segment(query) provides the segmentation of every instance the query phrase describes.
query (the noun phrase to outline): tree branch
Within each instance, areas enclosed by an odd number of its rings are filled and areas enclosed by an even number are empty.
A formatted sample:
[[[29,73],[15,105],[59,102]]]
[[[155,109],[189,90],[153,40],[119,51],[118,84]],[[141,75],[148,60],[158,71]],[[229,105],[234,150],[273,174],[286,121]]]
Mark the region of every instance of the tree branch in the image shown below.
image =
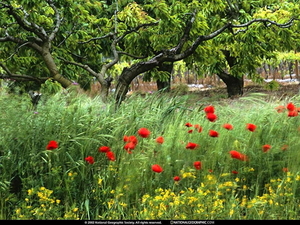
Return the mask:
[[[85,44],[90,42],[93,41],[104,39],[108,37],[111,37],[115,34],[111,32],[103,36],[99,37],[92,38],[86,41],[77,42],[80,44]]]
[[[228,23],[222,27],[208,35],[199,36],[190,47],[183,52],[179,54],[173,55],[169,53],[171,50],[167,51],[167,55],[166,55],[164,60],[166,61],[170,61],[172,62],[181,60],[189,56],[194,53],[197,48],[202,42],[207,41],[214,38],[222,33],[226,30],[229,29],[238,28],[242,28],[246,27],[247,28],[254,23],[263,23],[267,24],[268,27],[272,25],[279,26],[277,27],[283,28],[287,28],[293,25],[293,21],[296,20],[300,20],[295,18],[291,18],[288,22],[281,24],[277,23],[277,22],[267,19],[254,19],[250,21],[243,24],[237,24],[235,25],[231,23]],[[238,31],[237,30],[236,34],[240,32]]]
[[[124,32],[124,34],[117,38],[116,42],[117,42],[121,41],[124,37],[131,33],[136,32],[141,28],[145,27],[154,26],[158,25],[159,21],[156,22],[141,24],[134,28],[128,31]]]
[[[128,31],[124,32],[124,34],[114,39],[117,42],[121,41],[124,37],[131,33],[136,32],[141,28],[151,26],[158,25],[158,22],[154,22],[152,23],[148,23],[139,25],[136,27]],[[110,37],[112,37],[117,34],[115,32],[111,32],[107,34],[102,36],[89,39],[90,40],[78,42],[80,44],[85,44],[90,42],[93,41],[104,39]]]
[[[6,4],[2,2],[0,4],[5,8],[8,10],[8,14],[14,17],[14,18],[18,24],[20,26],[24,29],[37,35],[40,39],[45,40],[47,39],[47,34],[45,30],[41,27],[34,23],[29,22],[26,18],[27,16],[28,18],[28,14],[24,9],[20,8],[24,14],[25,15],[24,18],[21,18],[16,12],[13,6],[9,4]]]
[[[95,72],[92,68],[91,69],[88,65],[79,63],[72,61],[67,60],[61,57],[57,57],[65,63],[68,64],[77,66],[82,68],[87,71],[94,76],[97,77],[97,72]]]
[[[0,66],[6,73],[7,74],[1,73],[0,74],[0,79],[11,79],[21,81],[33,81],[41,83],[45,82],[48,78],[49,77],[39,77],[41,78],[26,75],[22,75],[11,73],[11,72],[4,64],[0,62]]]
[[[175,52],[173,53],[177,53],[181,52],[182,49],[184,45],[188,40],[190,33],[190,31],[195,20],[195,13],[190,14],[192,15],[191,19],[188,21],[185,27],[185,29],[183,35],[178,44],[174,49],[172,49],[170,50]]]
[[[132,57],[130,58],[139,59],[144,59],[148,57],[149,56],[137,56],[126,52],[120,51],[116,52],[120,55],[126,55]]]
[[[47,0],[47,2],[54,11],[55,13],[55,24],[54,28],[52,32],[49,36],[49,41],[52,41],[55,37],[56,33],[58,32],[63,19],[60,16],[60,14],[53,2],[52,0]]]

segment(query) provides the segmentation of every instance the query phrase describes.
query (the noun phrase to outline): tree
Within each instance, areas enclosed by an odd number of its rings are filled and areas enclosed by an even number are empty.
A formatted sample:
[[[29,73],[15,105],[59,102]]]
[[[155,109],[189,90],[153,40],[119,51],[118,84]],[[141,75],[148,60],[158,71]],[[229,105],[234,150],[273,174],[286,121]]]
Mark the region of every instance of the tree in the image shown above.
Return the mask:
[[[130,68],[125,68],[119,77],[116,92],[116,99],[119,104],[125,97],[129,85],[134,78],[140,74],[157,68],[164,63],[168,62],[170,63],[185,59],[190,65],[194,62],[202,64],[208,67],[209,64],[219,71],[219,76],[227,82],[224,82],[228,85],[229,95],[240,94],[242,85],[237,75],[233,76],[226,72],[225,68],[230,68],[233,72],[236,68],[237,63],[242,60],[230,52],[227,48],[238,51],[238,47],[233,48],[232,41],[243,34],[244,40],[253,40],[247,45],[241,46],[245,47],[244,53],[254,41],[257,37],[262,40],[261,36],[256,37],[255,35],[247,32],[248,30],[252,31],[253,27],[257,27],[256,34],[261,30],[271,27],[286,28],[292,26],[296,19],[292,16],[279,23],[269,19],[259,18],[253,18],[248,14],[238,18],[246,22],[242,23],[233,18],[220,18],[221,14],[218,12],[223,11],[226,15],[232,11],[228,12],[226,4],[215,5],[211,12],[205,14],[205,10],[209,11],[209,3],[201,4],[195,1],[186,1],[190,3],[186,9],[181,20],[181,25],[177,28],[184,32],[179,40],[175,34],[172,41],[169,40],[173,37],[167,36],[166,43],[161,43],[156,46],[152,43],[156,48],[152,55],[145,60],[135,63]],[[163,1],[159,1],[160,9],[165,9],[166,3],[163,7]],[[138,41],[131,38],[130,42],[137,46]],[[212,57],[207,54],[208,49],[219,54],[211,53]],[[153,35],[152,40],[155,40],[156,35]],[[252,67],[255,68],[256,64],[252,63]],[[260,51],[266,54],[267,50]],[[182,25],[183,20],[187,22]],[[153,11],[156,6],[152,6]],[[160,37],[160,32],[156,31]],[[211,15],[218,16],[215,18]],[[222,39],[217,40],[220,36]],[[176,44],[172,45],[175,40]],[[249,66],[248,71],[251,65],[248,63]],[[209,59],[204,59],[205,56]],[[132,47],[128,49],[133,49],[133,45]],[[250,63],[251,57],[248,61]]]
[[[0,20],[0,40],[2,49],[0,57],[4,59],[1,63],[3,78],[11,77],[24,74],[23,79],[31,79],[42,83],[45,77],[50,77],[59,82],[65,87],[69,87],[73,80],[84,86],[96,78],[101,84],[101,96],[105,101],[113,77],[109,71],[119,62],[125,60],[130,61],[131,66],[123,70],[117,81],[116,98],[118,102],[123,100],[128,90],[128,86],[135,77],[147,71],[147,79],[156,78],[161,88],[168,87],[168,83],[174,62],[184,60],[188,67],[195,67],[199,69],[199,73],[209,72],[216,73],[223,79],[232,95],[241,92],[242,85],[240,77],[246,73],[255,78],[253,73],[262,57],[272,57],[270,52],[280,47],[279,40],[288,48],[288,43],[296,39],[290,39],[291,29],[281,29],[292,26],[299,14],[297,1],[287,1],[280,3],[273,1],[236,1],[232,0],[208,2],[192,0],[176,1],[172,0],[116,1],[79,0],[75,2],[68,0],[64,1],[54,0],[41,1],[17,0],[12,1],[2,0],[0,4],[0,9],[3,15]]]
[[[0,2],[0,10],[1,14],[0,23],[0,35],[1,49],[0,54],[2,70],[1,78],[10,78],[17,81],[32,80],[39,83],[45,81],[45,78],[49,78],[58,82],[64,87],[69,87],[73,81],[80,83],[83,88],[92,81],[89,75],[85,70],[73,65],[65,65],[62,61],[69,60],[87,64],[92,69],[97,70],[99,60],[94,58],[89,58],[81,53],[83,48],[78,45],[78,41],[91,38],[90,34],[103,28],[101,26],[109,22],[107,18],[111,16],[111,11],[108,5],[100,1],[95,0],[61,1],[57,0],[37,1],[33,2],[29,0],[16,0],[12,1],[4,0]],[[91,54],[99,54],[107,52],[109,48],[95,45],[84,46],[84,50],[89,50]],[[23,74],[21,78],[15,79],[21,75]]]
[[[293,9],[296,5],[292,4],[285,4],[282,6],[274,5],[270,5],[267,7],[262,7],[253,14],[252,18],[263,18],[284,23],[280,26],[272,26],[272,24],[262,23],[253,24],[251,29],[240,30],[238,35],[224,34],[217,38],[215,45],[219,43],[223,58],[212,64],[211,68],[226,84],[229,97],[242,94],[243,86],[243,77],[246,73],[248,77],[256,81],[261,79],[257,73],[257,69],[261,64],[264,59],[270,59],[276,57],[275,50],[291,49],[293,45],[293,30],[297,26],[290,26],[294,24],[284,25],[287,19],[297,15],[298,14],[292,15]],[[236,6],[240,12],[242,6]],[[283,28],[290,28],[288,29],[281,29]]]
[[[59,82],[64,87],[68,87],[72,82],[68,79],[60,74],[57,64],[53,57],[51,46],[54,40],[63,20],[60,13],[52,0],[48,0],[44,3],[36,2],[44,11],[44,15],[39,15],[36,12],[37,8],[33,7],[32,3],[28,2],[27,4],[20,5],[15,1],[9,1],[5,0],[0,2],[0,8],[4,17],[1,18],[1,33],[0,42],[4,42],[8,43],[4,47],[7,52],[11,51],[11,43],[15,44],[16,51],[12,53],[11,57],[12,57],[18,54],[22,48],[29,48],[35,51],[42,59],[50,74],[50,77]],[[8,67],[1,63],[2,68],[6,71],[6,75],[3,75],[2,78],[10,77],[15,79],[17,77]],[[21,79],[41,80],[41,79],[26,75],[18,75],[18,79],[23,78]],[[31,61],[35,59],[36,55],[35,53],[25,53],[27,59],[22,60],[27,60]]]

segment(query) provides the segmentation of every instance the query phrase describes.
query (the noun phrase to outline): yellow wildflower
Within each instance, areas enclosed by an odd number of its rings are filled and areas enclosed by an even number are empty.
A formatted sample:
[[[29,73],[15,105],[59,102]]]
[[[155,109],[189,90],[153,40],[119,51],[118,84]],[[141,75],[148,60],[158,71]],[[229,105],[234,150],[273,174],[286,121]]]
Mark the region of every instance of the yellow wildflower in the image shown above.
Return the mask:
[[[76,212],[78,211],[78,208],[75,208],[71,211]]]

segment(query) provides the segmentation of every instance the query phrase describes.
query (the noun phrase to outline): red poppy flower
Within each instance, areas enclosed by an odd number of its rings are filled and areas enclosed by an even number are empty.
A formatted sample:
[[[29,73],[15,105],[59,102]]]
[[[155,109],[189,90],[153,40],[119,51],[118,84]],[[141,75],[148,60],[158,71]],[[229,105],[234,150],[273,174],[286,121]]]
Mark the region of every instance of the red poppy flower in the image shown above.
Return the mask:
[[[202,163],[199,161],[195,161],[193,164],[196,170],[201,170],[202,166]]]
[[[284,167],[286,168],[282,168],[283,173],[284,172],[288,172],[289,171],[288,168]]]
[[[191,130],[188,130],[188,133],[192,133],[193,132],[192,128]]]
[[[218,137],[219,135],[220,134],[216,131],[212,130],[209,131],[209,136],[214,137]]]
[[[98,151],[101,152],[105,153],[111,151],[110,147],[106,146],[103,146],[99,147]]]
[[[129,137],[126,135],[123,136],[123,141],[126,142],[130,141],[129,140]]]
[[[151,169],[152,167],[152,171],[157,172],[155,173],[159,173],[163,172],[163,170],[161,166],[157,164],[153,164],[155,165],[152,165]]]
[[[206,106],[204,109],[204,111],[207,115],[209,113],[214,113],[215,111],[214,107],[211,105],[210,106]]]
[[[285,111],[285,106],[280,106],[282,105],[275,107],[275,110],[279,113],[281,113]]]
[[[124,145],[124,149],[129,153],[133,153],[129,150],[134,150],[136,146],[133,142],[129,142]]]
[[[226,123],[227,124],[223,124],[223,128],[227,129],[228,130],[232,130],[233,129],[233,125]]]
[[[195,124],[194,127],[195,129],[199,129],[201,126],[199,124]]]
[[[234,174],[238,174],[238,171],[234,170],[231,172]]]
[[[106,152],[106,157],[107,155],[108,160],[113,161],[117,160],[116,159],[115,156],[113,152],[109,151],[110,152]]]
[[[140,128],[138,131],[139,136],[143,137],[141,138],[145,138],[149,137],[151,132],[146,128]]]
[[[90,164],[94,164],[94,157],[90,156],[89,156],[85,158],[85,161],[89,163]]]
[[[200,133],[201,133],[203,129],[199,124],[195,124],[194,126],[195,130],[196,130]]]
[[[211,173],[214,171],[212,169],[208,169],[208,172]]]
[[[57,148],[58,148],[58,143],[56,141],[52,140],[50,141],[49,141],[48,145],[46,147],[47,150],[53,150]]]
[[[188,142],[186,146],[186,149],[192,149],[192,150],[197,148],[199,145],[195,143],[189,142]]]
[[[243,161],[248,161],[248,157],[245,155],[237,151],[233,150],[229,152],[231,156],[231,158],[233,158]]]
[[[246,128],[247,129],[252,132],[254,132],[257,127],[256,126],[256,125],[249,123],[247,123]]]
[[[178,176],[176,176],[172,179],[175,181],[180,181],[180,177]]]
[[[156,138],[155,141],[160,144],[163,144],[164,142],[164,138],[161,136],[160,136]]]
[[[208,113],[207,115],[206,113],[206,118],[211,122],[215,122],[217,120],[217,116],[213,113]]]
[[[292,103],[290,103],[292,102],[288,103],[286,107],[288,110],[288,111],[292,111],[296,110],[296,106]]]
[[[192,124],[188,122],[188,123],[185,124],[185,126],[190,127],[194,126]]]
[[[294,111],[288,111],[288,117],[294,117],[298,116],[298,111],[296,110],[292,110]]]
[[[271,145],[265,144],[267,145],[263,145],[262,148],[263,152],[266,152],[270,150],[271,149]]]
[[[132,142],[133,144],[137,145],[138,141],[137,137],[133,135],[128,137],[128,142]]]

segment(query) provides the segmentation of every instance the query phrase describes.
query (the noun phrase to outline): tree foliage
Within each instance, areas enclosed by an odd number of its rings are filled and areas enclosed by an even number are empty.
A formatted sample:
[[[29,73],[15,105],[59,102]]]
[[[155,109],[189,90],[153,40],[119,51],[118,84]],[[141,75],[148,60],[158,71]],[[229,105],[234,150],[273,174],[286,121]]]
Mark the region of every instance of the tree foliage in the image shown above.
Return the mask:
[[[126,68],[121,72],[115,81],[117,86],[124,81],[129,82],[135,77],[144,72],[148,72],[146,78],[167,80],[168,72],[159,70],[159,64],[169,63],[183,60],[189,68],[197,68],[199,75],[224,72],[235,77],[240,77],[246,74],[250,77],[255,77],[256,68],[261,64],[262,60],[276,57],[275,51],[299,51],[299,16],[300,12],[298,0],[282,1],[265,0],[259,1],[250,0],[244,1],[234,0],[220,1],[222,0],[206,1],[187,0],[181,1],[171,0],[119,1],[79,0],[75,1],[67,0],[63,1],[57,0],[37,1],[33,2],[28,0],[0,0],[0,43],[1,47],[0,56],[1,78],[8,78],[43,82],[49,77],[59,82],[65,87],[71,85],[73,80],[80,83],[82,87],[88,87],[95,78],[99,81],[106,96],[114,74],[118,70],[117,62],[128,61],[128,69],[137,69],[132,77],[126,76]],[[46,53],[52,60],[50,65],[45,57]],[[142,69],[136,65],[148,65]]]

